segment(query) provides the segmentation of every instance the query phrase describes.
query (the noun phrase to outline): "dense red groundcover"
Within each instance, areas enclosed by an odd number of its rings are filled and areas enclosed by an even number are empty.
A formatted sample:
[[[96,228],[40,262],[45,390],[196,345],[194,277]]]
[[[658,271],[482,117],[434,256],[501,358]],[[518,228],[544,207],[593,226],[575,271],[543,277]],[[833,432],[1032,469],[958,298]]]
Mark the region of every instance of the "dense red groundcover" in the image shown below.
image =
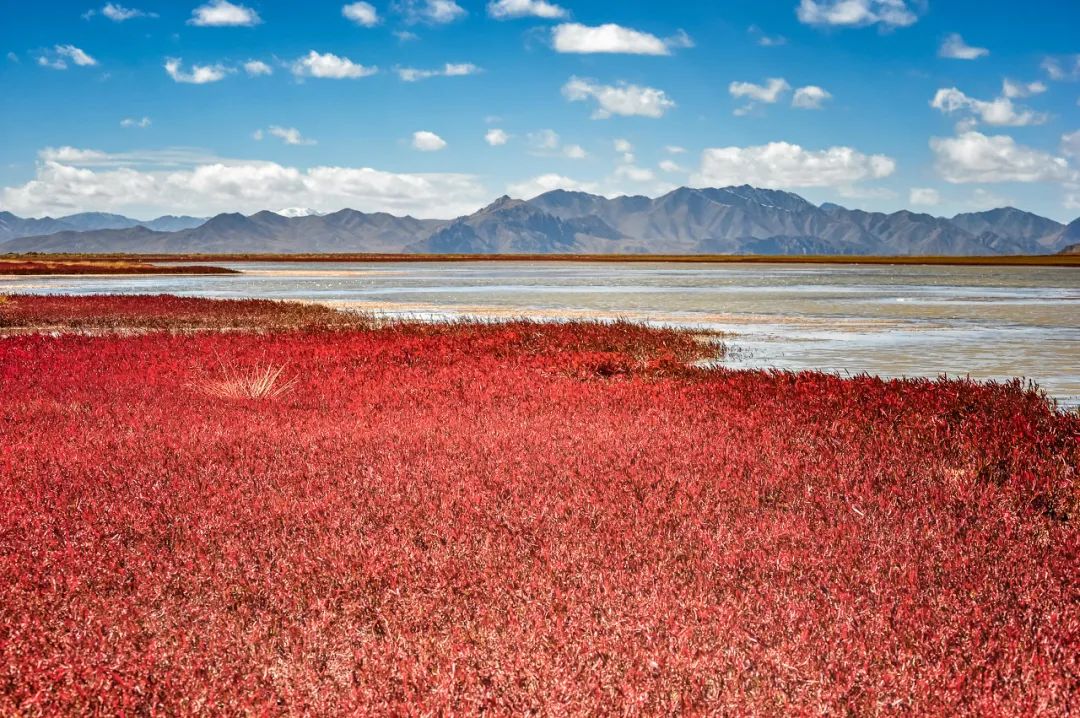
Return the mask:
[[[467,713],[610,713],[1064,715],[1080,706],[1080,534],[1077,530],[1079,418],[1058,412],[1025,387],[688,369],[683,362],[699,351],[686,336],[619,325],[518,325],[303,329],[267,333],[11,336],[0,339],[0,714]],[[272,399],[226,399],[204,390],[216,377],[282,366],[292,389]],[[60,307],[13,297],[24,315],[53,325]],[[66,300],[101,319],[109,300]],[[229,315],[240,306],[206,304],[199,311]],[[148,315],[165,299],[141,300]]]

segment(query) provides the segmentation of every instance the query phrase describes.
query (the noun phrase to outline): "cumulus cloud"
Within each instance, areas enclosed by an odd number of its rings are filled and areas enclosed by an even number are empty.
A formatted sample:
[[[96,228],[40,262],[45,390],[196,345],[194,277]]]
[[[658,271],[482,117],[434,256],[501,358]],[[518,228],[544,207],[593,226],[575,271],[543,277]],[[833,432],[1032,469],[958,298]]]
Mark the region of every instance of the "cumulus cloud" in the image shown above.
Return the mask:
[[[794,94],[791,106],[802,109],[822,109],[823,103],[832,98],[832,94],[818,86],[806,86],[797,89]]]
[[[764,84],[760,85],[748,82],[731,82],[728,89],[732,96],[738,98],[746,98],[765,103],[776,103],[781,95],[785,93],[790,89],[790,85],[782,78],[768,78]]]
[[[946,37],[939,49],[939,57],[951,59],[970,60],[975,60],[990,54],[989,50],[985,48],[971,46],[966,43],[960,34],[956,33],[952,33]]]
[[[1077,173],[1070,168],[1066,159],[1016,143],[1013,138],[1005,135],[988,136],[975,131],[968,131],[954,137],[930,139],[930,146],[935,156],[935,167],[940,176],[952,184],[1012,182],[1045,182],[1077,180]]]
[[[453,0],[399,0],[392,5],[395,12],[399,13],[407,23],[414,24],[420,23],[431,24],[445,24],[453,22],[467,15],[466,11]]]
[[[614,148],[617,152],[624,153],[629,153],[633,152],[633,146],[631,142],[623,138],[618,138],[613,141]]]
[[[563,23],[552,29],[552,46],[558,53],[587,54],[605,53],[610,54],[632,54],[662,56],[671,54],[672,48],[693,46],[693,42],[687,34],[681,31],[672,38],[662,39],[652,34],[610,23],[597,26],[588,26],[577,23]]]
[[[777,102],[781,96],[791,89],[790,85],[782,78],[768,78],[765,83],[760,85],[749,82],[734,81],[730,83],[728,89],[731,97],[750,100],[747,104],[736,109],[733,113],[739,116],[744,115],[753,110],[756,102],[771,104]]]
[[[825,100],[834,98],[832,94],[817,85],[808,85],[805,87],[800,87],[795,91],[795,95],[792,99],[792,107],[807,110],[820,110]]]
[[[1003,82],[1002,95],[1008,98],[1024,98],[1043,93],[1047,90],[1047,86],[1043,83],[1038,81],[1027,83],[1015,82],[1005,78]]]
[[[886,178],[894,173],[896,165],[894,160],[884,155],[866,155],[852,148],[840,146],[818,151],[807,150],[798,145],[785,142],[773,142],[762,146],[714,148],[706,149],[702,154],[700,168],[691,181],[698,186],[719,186],[746,184],[769,188],[830,187],[849,187],[861,181]]]
[[[395,70],[402,81],[413,82],[434,77],[455,77],[472,75],[482,72],[481,68],[471,63],[446,63],[443,68],[428,70],[412,68],[396,68]]]
[[[669,145],[665,147],[665,151],[670,154],[678,155],[679,154],[686,154],[686,149],[680,146],[673,145]]]
[[[569,16],[569,12],[560,6],[543,0],[493,0],[487,4],[487,10],[490,17],[500,20],[525,17],[537,17],[547,19],[560,19]]]
[[[935,206],[940,204],[941,199],[940,194],[936,189],[930,188],[911,188],[909,195],[909,203],[916,206]]]
[[[182,58],[168,58],[164,65],[167,74],[176,82],[190,84],[206,84],[220,81],[225,78],[229,70],[220,64],[208,65],[193,65],[190,71],[183,71]]]
[[[68,214],[81,211],[112,211],[142,216],[178,213],[207,216],[222,212],[252,213],[271,207],[301,205],[325,212],[348,207],[363,211],[383,211],[429,217],[454,217],[477,210],[490,195],[474,175],[446,173],[394,173],[363,167],[319,166],[303,169],[267,162],[222,159],[182,150],[163,150],[155,153],[110,155],[101,151],[62,148],[41,153],[34,179],[21,185],[0,188],[0,206],[24,216]]]
[[[588,154],[582,146],[575,144],[571,144],[563,147],[562,153],[566,158],[578,160],[587,158]]]
[[[510,137],[504,130],[496,128],[492,128],[485,133],[484,140],[492,147],[505,145],[509,141]]]
[[[308,139],[303,137],[300,131],[295,128],[289,128],[273,125],[267,129],[265,134],[281,139],[286,145],[303,146],[308,146],[317,144],[315,140]],[[252,137],[257,140],[262,140],[264,136],[263,130],[257,130]]]
[[[298,77],[308,77],[326,79],[355,79],[369,76],[377,73],[379,68],[366,66],[355,63],[346,57],[340,57],[331,53],[319,53],[313,50],[307,55],[296,60],[292,65],[292,73]]]
[[[687,171],[683,167],[674,161],[669,159],[661,160],[658,166],[661,170],[668,173],[681,173]]]
[[[412,140],[412,145],[414,149],[425,152],[431,152],[443,150],[448,143],[435,133],[428,131],[418,131],[413,133]]]
[[[615,115],[658,118],[677,105],[662,90],[620,82],[615,85],[603,85],[588,79],[573,77],[561,88],[565,98],[571,102],[593,100],[597,103],[597,108],[592,115],[593,119],[606,119]]]
[[[861,27],[878,24],[885,28],[905,27],[917,23],[918,17],[908,4],[907,0],[801,0],[796,12],[798,19],[805,24],[820,26]]]
[[[546,173],[521,182],[510,184],[507,188],[507,193],[514,197],[529,199],[553,190],[560,189],[572,191],[595,192],[597,188],[596,183],[584,182],[554,173]]]
[[[122,22],[140,17],[155,18],[159,16],[156,13],[148,12],[138,9],[128,8],[116,3],[108,2],[100,9],[100,14],[110,20],[116,22]],[[88,19],[97,12],[90,10],[83,16]]]
[[[273,74],[273,70],[269,64],[259,60],[249,60],[243,64],[243,67],[248,76],[253,77]]]
[[[194,9],[188,23],[195,26],[213,27],[238,26],[252,26],[262,23],[261,18],[255,10],[242,5],[233,4],[227,0],[213,0]]]
[[[342,13],[343,16],[353,22],[364,27],[374,27],[381,21],[374,6],[366,2],[356,2],[342,6]]]
[[[1047,115],[1023,108],[1018,108],[1006,95],[990,101],[983,101],[968,96],[956,87],[939,89],[930,103],[932,107],[948,115],[962,110],[969,112],[986,124],[1001,126],[1022,126],[1042,124],[1047,120]]]
[[[125,128],[134,128],[145,129],[151,126],[152,122],[149,117],[145,116],[141,118],[125,118],[121,120],[120,125]]]

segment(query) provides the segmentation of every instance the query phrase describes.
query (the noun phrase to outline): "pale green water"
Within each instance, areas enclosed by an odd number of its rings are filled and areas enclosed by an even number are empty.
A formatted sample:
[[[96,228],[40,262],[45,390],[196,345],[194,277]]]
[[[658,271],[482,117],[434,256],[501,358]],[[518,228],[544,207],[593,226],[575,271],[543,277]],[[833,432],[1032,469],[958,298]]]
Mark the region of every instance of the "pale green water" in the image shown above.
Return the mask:
[[[727,363],[742,367],[812,368],[838,372],[912,376],[967,375],[985,380],[1021,376],[1035,380],[1065,405],[1080,405],[1080,270],[1063,268],[685,264],[476,262],[472,263],[300,263],[227,265],[245,272],[242,276],[102,277],[0,277],[0,292],[95,293],[167,293],[191,296],[280,298],[331,302],[384,313],[433,318],[466,315],[495,317],[598,318],[624,317],[658,323],[718,329],[737,333],[730,343],[737,349]]]

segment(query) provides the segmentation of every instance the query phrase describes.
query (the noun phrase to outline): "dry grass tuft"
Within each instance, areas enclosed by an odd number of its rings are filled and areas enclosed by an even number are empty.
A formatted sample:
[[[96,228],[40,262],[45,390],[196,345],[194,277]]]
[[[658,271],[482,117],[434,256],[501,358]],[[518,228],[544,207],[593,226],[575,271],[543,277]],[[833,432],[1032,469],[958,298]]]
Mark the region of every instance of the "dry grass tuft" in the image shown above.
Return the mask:
[[[245,373],[230,365],[222,364],[224,377],[215,379],[203,379],[194,383],[194,387],[200,392],[216,398],[235,400],[244,399],[271,399],[280,397],[293,389],[297,382],[297,376],[280,382],[285,365],[276,368],[272,365]]]

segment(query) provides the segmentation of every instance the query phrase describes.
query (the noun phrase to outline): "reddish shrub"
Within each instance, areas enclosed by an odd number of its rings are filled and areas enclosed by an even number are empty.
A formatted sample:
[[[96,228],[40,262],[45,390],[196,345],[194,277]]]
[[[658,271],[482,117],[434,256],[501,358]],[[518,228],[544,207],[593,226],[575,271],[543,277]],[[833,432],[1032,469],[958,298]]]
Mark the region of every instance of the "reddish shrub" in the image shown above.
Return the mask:
[[[403,325],[335,331],[6,337],[0,347],[0,714],[477,713],[1068,715],[1080,699],[1077,497],[1080,417],[1058,412],[1027,386],[692,369],[679,362],[702,351],[687,336],[626,325],[514,325]],[[192,385],[220,370],[222,360],[238,371],[283,366],[292,390],[269,399],[221,399]],[[119,298],[72,300],[79,308],[21,296],[14,301],[21,316],[65,316],[129,322],[138,312]],[[254,306],[149,298],[140,305],[147,314],[226,326]]]

